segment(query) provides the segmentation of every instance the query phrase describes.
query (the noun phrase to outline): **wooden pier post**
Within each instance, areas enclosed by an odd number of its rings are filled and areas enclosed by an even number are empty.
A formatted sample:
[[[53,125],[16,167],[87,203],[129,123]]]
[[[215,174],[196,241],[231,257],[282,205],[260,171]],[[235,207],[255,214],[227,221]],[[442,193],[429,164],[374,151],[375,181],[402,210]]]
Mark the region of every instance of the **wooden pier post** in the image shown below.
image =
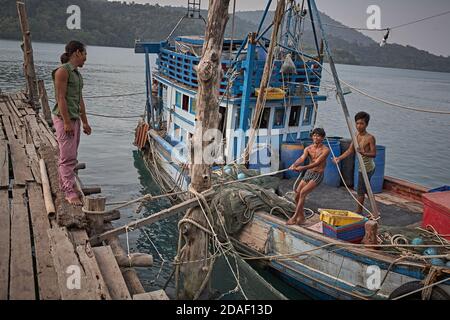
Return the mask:
[[[94,213],[90,212],[85,214],[88,220],[90,232],[90,235],[95,234],[101,234],[104,229],[104,213]],[[91,211],[96,211],[100,212],[104,211],[106,202],[106,197],[102,196],[88,196],[84,198],[85,206],[86,210]]]
[[[29,101],[33,108],[37,111],[40,107],[36,76],[34,64],[33,49],[32,50],[31,35],[25,5],[26,4],[22,2],[18,1],[16,3],[18,12],[23,39],[24,62],[24,66],[25,74],[28,90],[28,97]]]
[[[228,12],[229,0],[211,0],[208,11],[208,16],[201,60],[197,68],[198,84],[196,124],[191,153],[191,188],[199,193],[211,188],[211,178],[210,165],[204,162],[205,152],[212,143],[216,143],[212,137],[208,137],[204,134],[210,129],[217,129],[219,121],[219,105],[218,101],[219,91],[219,85],[223,75],[220,60],[223,45],[225,28],[228,18]],[[205,287],[205,279],[208,274],[208,265],[203,261],[199,263],[187,263],[177,267],[176,277],[181,271],[183,282],[183,289],[181,293],[181,299],[194,299]],[[181,229],[185,242],[183,249],[182,261],[195,261],[207,258],[209,235],[192,224],[186,222]],[[185,217],[193,220],[209,229],[206,219],[200,208],[198,207],[187,212]]]
[[[44,81],[42,79],[38,80],[39,95],[42,107],[43,114],[45,120],[49,126],[53,126],[53,122],[52,118],[51,111],[48,100],[48,96],[45,87]]]

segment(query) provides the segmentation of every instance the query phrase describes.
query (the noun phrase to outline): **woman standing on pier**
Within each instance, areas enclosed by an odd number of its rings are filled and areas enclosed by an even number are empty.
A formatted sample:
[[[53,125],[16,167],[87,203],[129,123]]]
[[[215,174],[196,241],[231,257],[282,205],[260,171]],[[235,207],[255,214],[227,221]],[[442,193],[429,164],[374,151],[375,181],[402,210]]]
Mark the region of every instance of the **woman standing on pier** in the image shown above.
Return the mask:
[[[87,118],[85,110],[85,106],[82,95],[83,79],[78,69],[82,67],[85,63],[87,54],[85,46],[81,42],[75,41],[70,41],[66,46],[61,58],[62,65],[52,72],[52,76],[55,88],[55,93],[57,102],[53,110],[53,120],[60,151],[58,165],[58,169],[60,186],[68,202],[75,205],[82,205],[79,192],[77,192],[74,169],[77,164],[77,154],[80,138],[80,133],[81,121],[83,125],[83,130],[85,134],[90,135],[91,131]]]

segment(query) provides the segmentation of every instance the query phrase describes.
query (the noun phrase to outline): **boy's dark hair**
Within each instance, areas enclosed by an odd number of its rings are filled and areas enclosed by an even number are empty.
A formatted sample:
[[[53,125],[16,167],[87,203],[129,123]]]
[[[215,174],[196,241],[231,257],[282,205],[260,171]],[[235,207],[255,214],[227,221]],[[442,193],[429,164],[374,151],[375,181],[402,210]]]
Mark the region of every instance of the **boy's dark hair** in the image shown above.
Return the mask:
[[[316,128],[311,132],[311,136],[315,134],[317,134],[324,138],[326,135],[325,130],[322,128]]]
[[[67,63],[69,60],[72,54],[78,51],[82,52],[86,51],[84,50],[86,49],[84,44],[78,41],[73,40],[66,44],[65,48],[65,52],[61,55],[60,59],[62,64]]]
[[[370,115],[367,113],[363,111],[359,112],[355,115],[355,122],[359,120],[364,120],[367,125],[369,124],[370,119]]]

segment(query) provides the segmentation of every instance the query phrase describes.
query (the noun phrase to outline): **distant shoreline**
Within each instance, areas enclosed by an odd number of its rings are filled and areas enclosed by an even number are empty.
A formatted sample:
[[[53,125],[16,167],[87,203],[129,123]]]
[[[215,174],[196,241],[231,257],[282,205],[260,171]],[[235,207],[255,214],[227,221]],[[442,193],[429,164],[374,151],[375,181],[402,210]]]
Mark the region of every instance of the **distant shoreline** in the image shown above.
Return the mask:
[[[340,63],[336,63],[336,65],[357,66],[365,67],[380,68],[386,69],[403,70],[408,70],[417,72],[417,71],[437,73],[448,74],[450,74],[450,72],[441,71],[425,70],[419,69],[403,68],[399,68],[384,66],[380,66],[360,64],[352,64]],[[134,47],[109,46],[95,45],[91,45],[87,44],[87,47],[111,48],[118,49],[129,49],[134,50]],[[60,45],[64,47],[65,43],[53,42],[49,42],[47,41],[45,42],[37,40],[32,40],[33,43],[47,44]],[[13,39],[8,39],[0,38],[0,41],[21,42],[21,40]],[[329,64],[326,62],[324,62],[324,64]],[[18,48],[20,48],[20,45],[18,45]]]

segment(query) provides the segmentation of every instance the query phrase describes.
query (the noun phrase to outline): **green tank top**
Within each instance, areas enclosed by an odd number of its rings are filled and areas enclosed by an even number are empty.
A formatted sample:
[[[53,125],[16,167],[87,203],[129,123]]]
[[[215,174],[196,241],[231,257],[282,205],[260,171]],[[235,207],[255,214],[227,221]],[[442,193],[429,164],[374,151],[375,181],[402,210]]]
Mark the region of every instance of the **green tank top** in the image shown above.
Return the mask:
[[[52,73],[52,77],[55,89],[55,96],[57,101],[57,95],[55,83],[55,75],[56,71],[60,68],[65,68],[68,72],[69,77],[68,78],[66,96],[66,101],[70,118],[73,119],[78,119],[80,116],[80,106],[82,93],[83,83],[83,79],[81,75],[77,69],[70,63],[66,63],[56,69]],[[57,102],[56,103],[52,111],[53,115],[60,116],[60,111]]]

